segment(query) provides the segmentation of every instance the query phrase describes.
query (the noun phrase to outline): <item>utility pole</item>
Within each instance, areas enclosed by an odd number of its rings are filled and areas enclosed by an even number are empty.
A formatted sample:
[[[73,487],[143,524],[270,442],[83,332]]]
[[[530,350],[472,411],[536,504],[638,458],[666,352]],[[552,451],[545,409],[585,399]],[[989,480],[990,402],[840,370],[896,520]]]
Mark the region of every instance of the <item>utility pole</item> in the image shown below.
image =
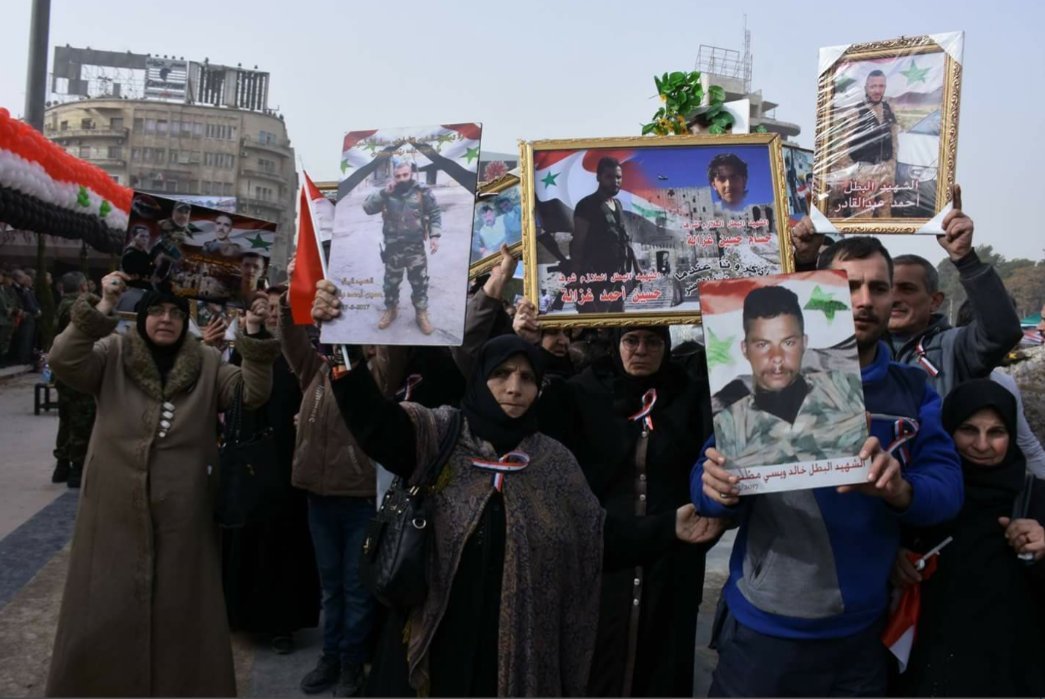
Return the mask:
[[[25,107],[25,121],[39,131],[43,130],[44,115],[47,81],[47,56],[49,37],[50,0],[33,0],[33,7],[31,19]]]
[[[49,39],[50,0],[34,0],[31,19],[25,107],[24,112],[25,121],[38,131],[43,132],[46,93],[47,89],[47,58]],[[42,233],[37,232],[37,244],[36,277],[33,290],[41,307],[40,330],[40,344],[43,351],[48,351],[54,334],[55,311],[53,289],[47,282],[46,255],[46,243]]]

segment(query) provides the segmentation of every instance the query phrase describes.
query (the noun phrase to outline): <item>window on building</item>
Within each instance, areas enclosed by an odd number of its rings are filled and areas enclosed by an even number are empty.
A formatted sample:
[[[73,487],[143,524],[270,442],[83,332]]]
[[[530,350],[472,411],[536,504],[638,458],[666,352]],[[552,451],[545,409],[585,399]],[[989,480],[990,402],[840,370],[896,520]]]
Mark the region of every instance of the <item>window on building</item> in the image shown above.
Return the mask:
[[[229,129],[229,138],[230,140],[234,140],[236,139],[236,135],[237,127],[235,126],[230,126]]]
[[[157,120],[157,134],[167,134],[169,125],[167,120]]]
[[[259,168],[262,172],[273,173],[277,173],[277,165],[275,161],[269,160],[263,158],[259,158]]]
[[[145,118],[145,128],[144,130],[146,134],[152,134],[156,133],[156,119]]]
[[[59,131],[64,131],[68,130],[68,121],[61,121],[59,127]]]
[[[135,147],[131,149],[131,158],[132,162],[140,162],[142,157],[141,148]]]
[[[201,194],[212,194],[211,190],[212,182],[207,180],[202,180],[201,185]]]
[[[152,179],[148,185],[150,189],[158,191],[162,191],[166,182],[162,179]]]
[[[169,193],[176,193],[179,191],[178,182],[175,180],[168,180],[166,183],[166,191]]]
[[[178,162],[179,156],[179,151],[175,149],[169,149],[168,154],[168,162],[174,164]]]
[[[86,159],[90,158],[91,154],[91,150],[89,146],[79,146],[79,153],[78,157],[82,159]]]
[[[114,130],[124,129],[124,117],[112,117],[110,120],[110,129]]]
[[[94,128],[94,121],[90,118],[81,118],[81,124],[80,128],[85,130],[89,130]]]
[[[181,120],[171,120],[170,122],[169,131],[171,136],[179,136],[181,132]]]
[[[139,133],[143,131],[144,125],[144,120],[141,118],[134,118],[133,123],[133,128],[134,132]]]
[[[227,196],[233,196],[233,184],[227,182],[223,184],[223,188],[222,195]]]
[[[108,158],[113,160],[117,160],[122,159],[122,146],[114,145],[116,146],[108,146]]]
[[[201,161],[201,151],[189,151],[188,164],[199,164]]]
[[[256,198],[263,201],[271,201],[273,198],[273,190],[269,187],[255,186],[255,192]]]

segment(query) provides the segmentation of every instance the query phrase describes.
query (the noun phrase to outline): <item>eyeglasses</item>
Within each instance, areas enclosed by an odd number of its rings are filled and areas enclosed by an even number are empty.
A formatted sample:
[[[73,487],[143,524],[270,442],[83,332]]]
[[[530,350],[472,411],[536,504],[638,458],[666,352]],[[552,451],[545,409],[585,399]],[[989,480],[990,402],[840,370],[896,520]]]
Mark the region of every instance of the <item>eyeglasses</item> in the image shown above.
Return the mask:
[[[146,311],[148,316],[158,318],[166,315],[172,320],[177,320],[181,321],[185,320],[187,316],[184,311],[176,307],[166,308],[162,306],[149,306]]]
[[[664,340],[657,336],[642,336],[626,335],[621,339],[621,343],[628,349],[632,351],[638,349],[641,344],[645,344],[646,347],[651,350],[657,350],[664,347]]]

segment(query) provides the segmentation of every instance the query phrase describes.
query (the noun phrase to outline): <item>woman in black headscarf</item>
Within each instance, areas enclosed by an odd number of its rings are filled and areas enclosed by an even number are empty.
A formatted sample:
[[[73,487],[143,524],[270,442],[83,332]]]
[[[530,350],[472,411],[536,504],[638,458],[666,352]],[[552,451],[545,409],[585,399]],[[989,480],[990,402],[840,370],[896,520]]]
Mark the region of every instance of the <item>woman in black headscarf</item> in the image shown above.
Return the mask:
[[[1040,523],[1045,512],[1045,490],[1035,478],[1026,479],[1025,460],[1016,443],[1016,400],[1005,388],[985,378],[962,383],[949,394],[943,405],[942,424],[953,437],[961,458],[965,487],[965,503],[959,516],[949,523],[914,534],[910,549],[924,553],[950,536],[954,540],[939,551],[936,571],[921,582],[922,607],[908,669],[899,676],[897,692],[905,696],[1042,696],[1045,690],[1045,625],[1041,603],[1045,533]],[[894,584],[904,587],[922,578],[902,550],[893,576]],[[1029,500],[1029,512],[1022,511]]]
[[[112,314],[126,288],[127,277],[117,271],[102,279],[103,299],[83,295],[72,308],[71,321],[55,341],[49,359],[56,374],[68,385],[95,398],[98,407],[87,455],[85,473],[46,693],[50,696],[236,696],[231,648],[221,584],[219,533],[213,515],[218,476],[217,420],[219,412],[229,409],[240,387],[247,408],[266,401],[271,387],[271,364],[279,353],[278,341],[264,338],[262,317],[247,316],[248,335],[237,337],[237,347],[243,357],[242,368],[224,364],[219,353],[187,335],[188,303],[166,292],[148,291],[138,305],[137,324],[122,336],[114,333],[118,319]]]
[[[562,445],[537,432],[536,398],[542,375],[538,354],[531,345],[510,334],[490,341],[482,348],[467,386],[461,409],[465,420],[431,497],[434,544],[429,562],[429,589],[425,602],[408,613],[405,629],[408,679],[413,689],[435,696],[583,695],[593,648],[598,582],[602,556],[603,514],[574,459]],[[419,467],[431,461],[450,426],[453,408],[428,409],[411,402],[397,403],[382,396],[368,371],[355,369],[334,382],[334,393],[348,426],[368,455],[401,477],[411,478]],[[395,672],[395,667],[378,653],[374,673]],[[508,474],[496,470],[507,463],[515,467]],[[333,317],[313,310],[318,320]]]
[[[689,505],[687,484],[690,471],[711,429],[707,384],[692,380],[683,367],[670,359],[670,334],[666,326],[625,328],[615,331],[610,355],[599,359],[573,379],[546,387],[541,402],[541,430],[563,442],[577,458],[594,493],[610,515],[618,518],[631,517],[633,541],[647,551],[639,565],[603,574],[598,636],[588,693],[592,696],[691,696],[693,689],[696,620],[703,589],[705,553],[721,533],[721,523],[705,519],[704,543],[690,544],[674,540],[671,524],[677,508]],[[532,333],[533,311],[523,303],[516,318],[517,333]]]

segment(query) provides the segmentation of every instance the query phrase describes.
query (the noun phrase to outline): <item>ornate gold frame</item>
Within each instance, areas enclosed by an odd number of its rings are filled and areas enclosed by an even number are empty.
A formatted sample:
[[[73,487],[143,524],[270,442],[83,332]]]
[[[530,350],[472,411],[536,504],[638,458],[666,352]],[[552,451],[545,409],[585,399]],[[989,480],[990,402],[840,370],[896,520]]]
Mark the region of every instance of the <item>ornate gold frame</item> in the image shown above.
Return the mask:
[[[532,302],[538,298],[536,223],[534,219],[535,195],[532,179],[534,174],[534,151],[601,148],[634,148],[748,145],[765,145],[769,151],[775,203],[773,210],[781,255],[781,274],[793,271],[793,256],[789,230],[787,224],[786,190],[780,135],[771,133],[762,134],[692,135],[540,140],[530,142],[520,141],[520,178],[523,234],[522,244],[524,268],[524,293]],[[687,311],[656,311],[647,313],[604,313],[540,316],[543,327],[621,327],[639,325],[697,324],[701,322],[700,312]]]
[[[520,177],[509,172],[494,180],[481,184],[476,192],[476,205],[484,198],[491,197],[512,187],[520,184]],[[471,264],[469,268],[469,280],[473,279],[491,270],[499,264],[500,253],[496,253],[487,256]],[[513,256],[519,257],[522,249],[522,241],[508,247]]]
[[[834,83],[830,78],[834,67],[841,61],[865,60],[942,52],[945,56],[945,70],[941,111],[940,155],[937,176],[935,211],[939,213],[950,200],[955,171],[962,65],[929,35],[850,45],[820,76],[818,82],[817,115],[815,153],[826,153],[835,113],[830,107],[834,96]],[[826,180],[827,166],[824,158],[819,158],[814,164],[813,205],[842,233],[908,234],[915,233],[932,218],[881,218],[840,219],[828,217]]]

